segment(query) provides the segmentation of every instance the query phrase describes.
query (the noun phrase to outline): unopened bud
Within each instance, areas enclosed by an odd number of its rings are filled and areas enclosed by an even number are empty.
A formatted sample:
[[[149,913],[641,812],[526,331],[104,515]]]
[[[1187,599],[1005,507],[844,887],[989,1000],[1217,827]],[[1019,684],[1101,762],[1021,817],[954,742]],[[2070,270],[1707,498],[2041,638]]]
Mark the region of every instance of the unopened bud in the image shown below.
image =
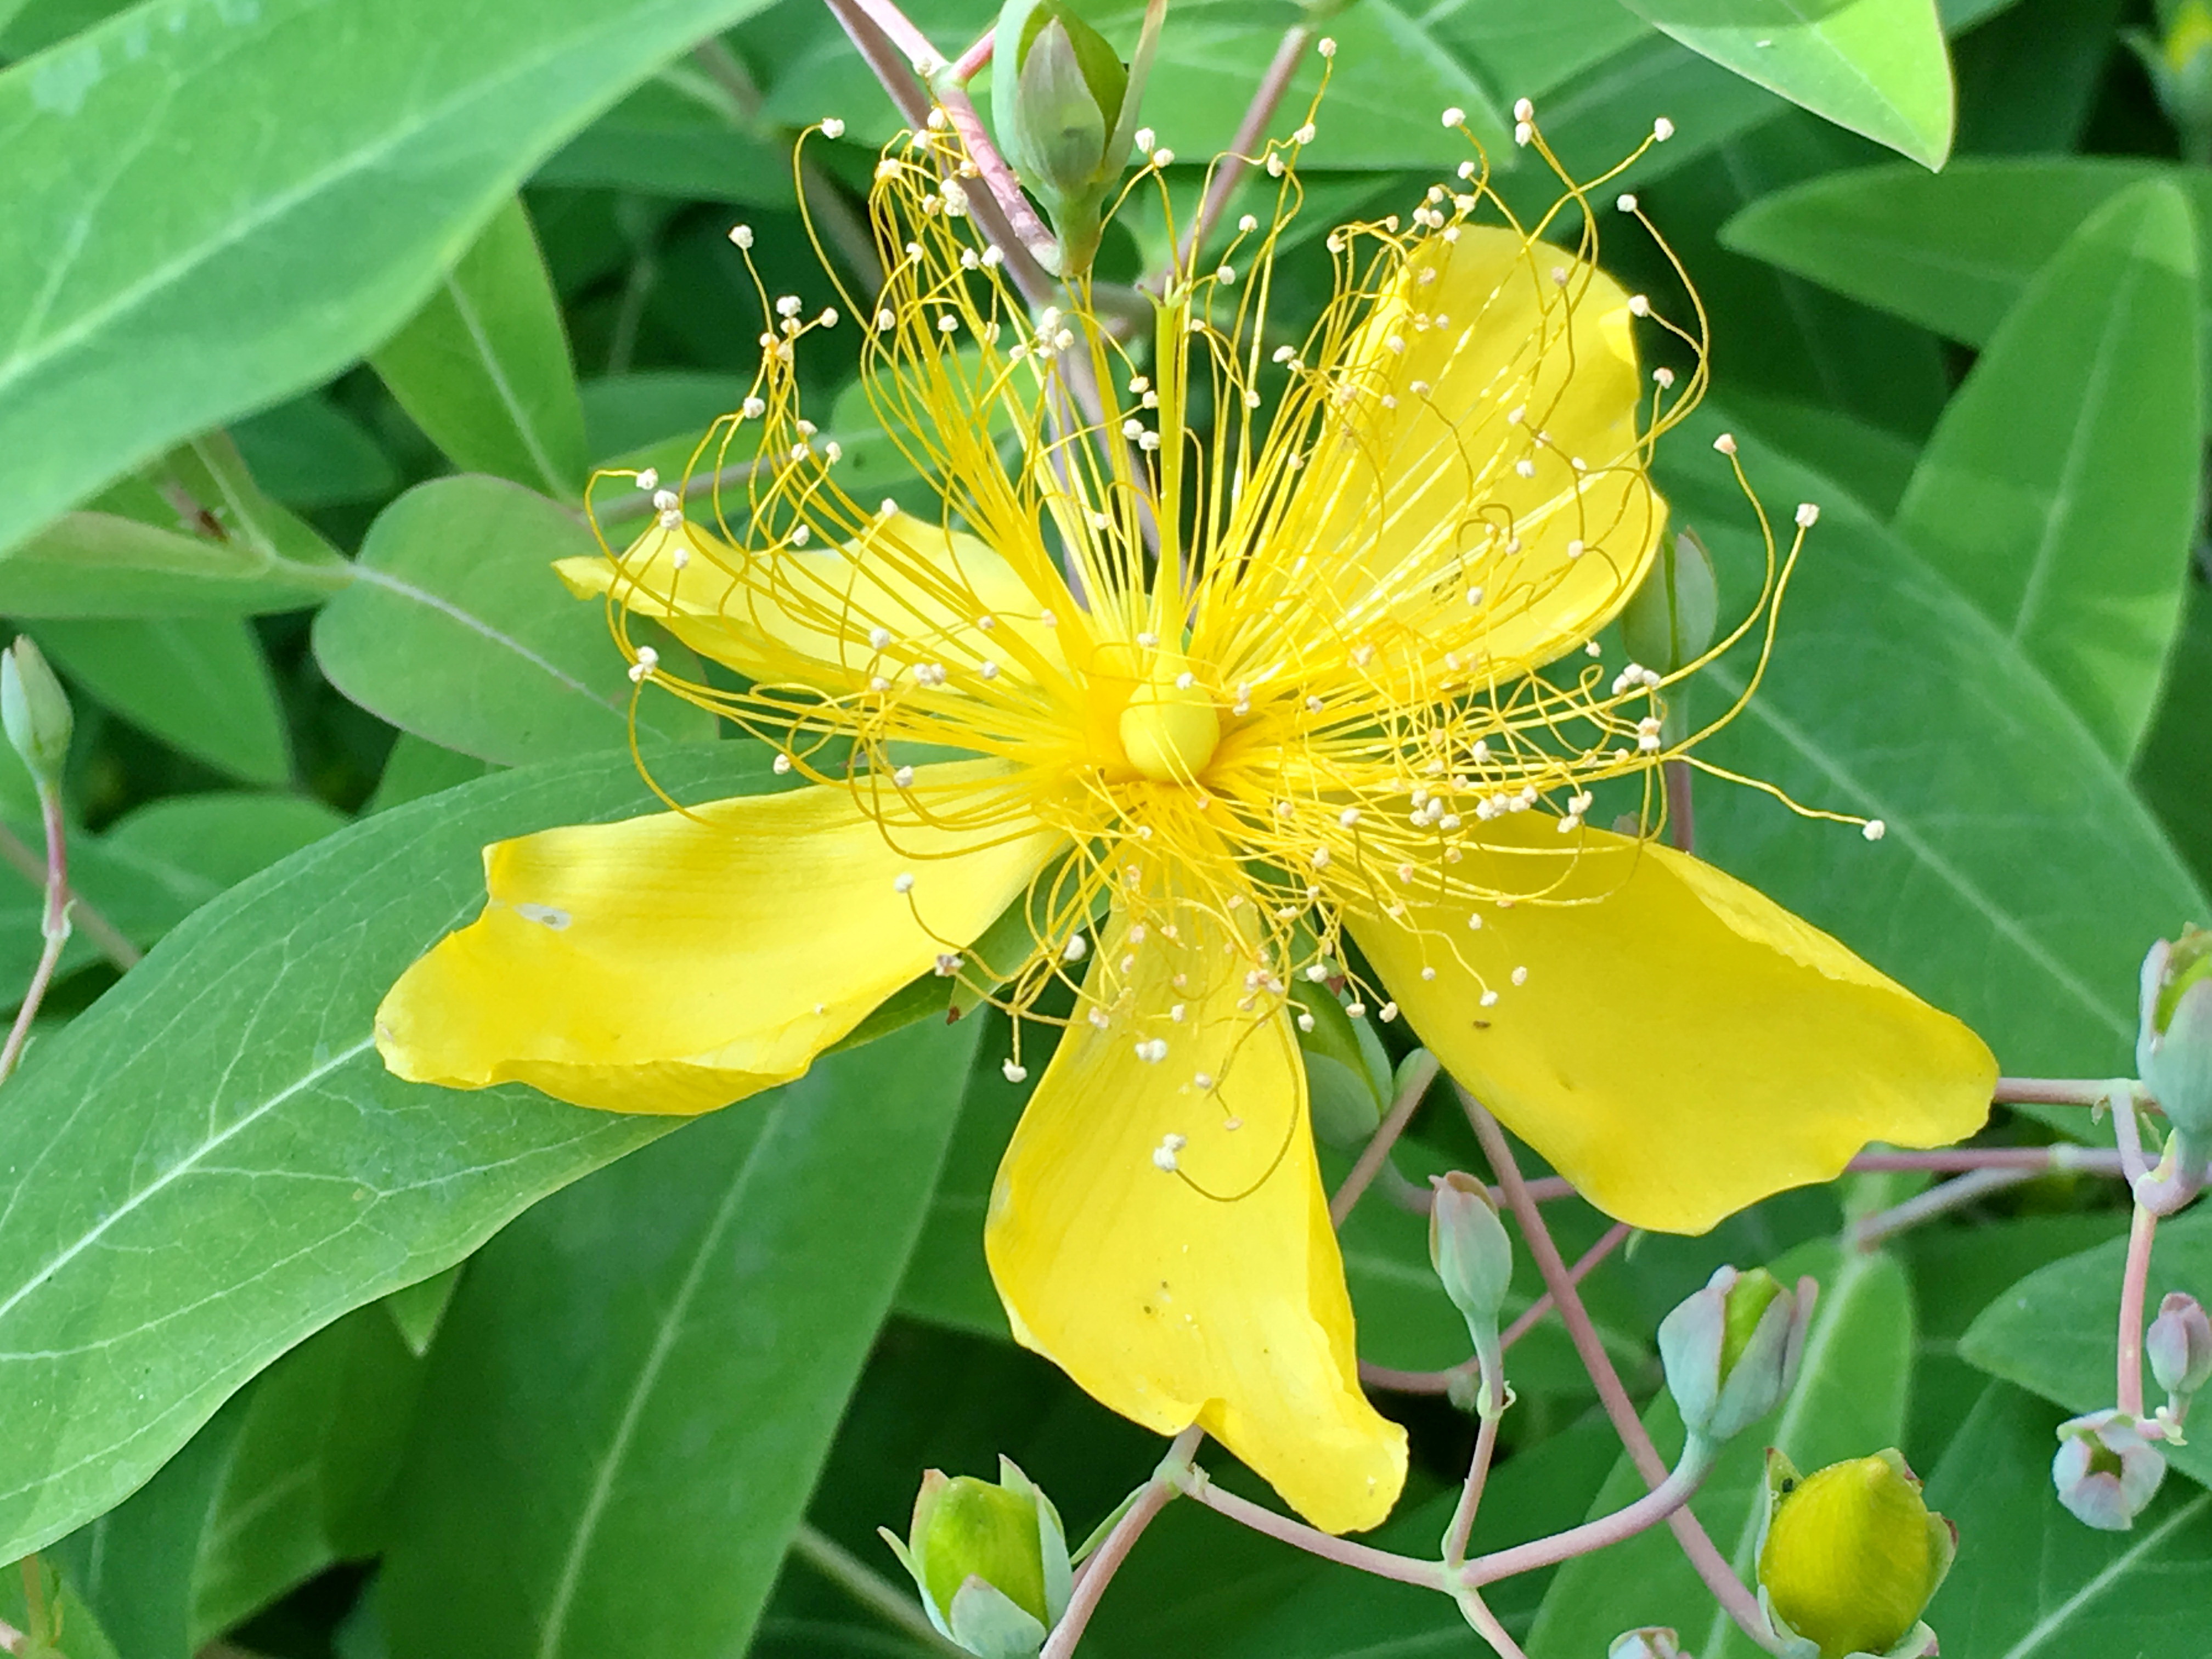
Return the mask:
[[[2212,1382],[2212,1320],[2197,1298],[2181,1291],[2165,1296],[2145,1337],[2145,1351],[2154,1380],[2178,1401],[2185,1401]]]
[[[2124,37],[2143,64],[2163,108],[2184,140],[2184,159],[2197,161],[2212,159],[2212,11],[2203,0],[2183,0],[2166,13],[2164,35],[2154,37],[2140,30],[2128,30]]]
[[[0,654],[0,720],[9,740],[42,789],[58,787],[66,761],[73,729],[73,716],[67,696],[40,651],[28,635],[21,635]]]
[[[2078,1519],[2092,1528],[2111,1531],[2127,1530],[2157,1492],[2166,1469],[2164,1456],[2145,1439],[2133,1419],[2110,1409],[2069,1420],[2059,1427],[2060,1448],[2052,1464],[2052,1479],[2060,1501]]]
[[[1512,1262],[1511,1243],[1486,1185],[1468,1174],[1455,1171],[1433,1177],[1429,1239],[1431,1262],[1448,1296],[1465,1320],[1481,1370],[1475,1404],[1478,1413],[1486,1418],[1497,1414],[1506,1402],[1500,1389],[1503,1351],[1498,1322],[1510,1286]]]
[[[1767,1505],[1757,1554],[1760,1604],[1788,1652],[1810,1659],[1916,1659],[1936,1650],[1936,1636],[1919,1619],[1950,1567],[1955,1551],[1955,1530],[1947,1520],[1926,1509],[1919,1481],[1896,1449],[1840,1462],[1802,1478],[1780,1451],[1768,1451]]]
[[[1310,1116],[1316,1133],[1328,1145],[1346,1148],[1364,1145],[1374,1133],[1393,1095],[1389,1054],[1365,1019],[1352,1018],[1328,987],[1328,973],[1317,981],[1301,975],[1289,982],[1289,996],[1297,1007],[1298,1038],[1307,1074]]]
[[[1097,246],[1104,194],[1120,177],[1128,153],[1135,105],[1141,94],[1142,68],[1133,76],[1107,41],[1064,0],[1006,0],[997,23],[994,110],[1001,149],[1024,183],[1042,203],[1060,239],[1060,275],[1073,276],[1087,267]],[[1139,47],[1140,66],[1149,54]]]
[[[982,1659],[1034,1659],[1071,1597],[1072,1572],[1061,1522],[1048,1498],[1010,1460],[1001,1457],[999,1483],[928,1471],[917,1498],[909,1537],[903,1544],[885,1528],[881,1534],[914,1577],[933,1626],[964,1651]]]
[[[1632,659],[1668,675],[1702,658],[1715,637],[1718,612],[1717,580],[1711,557],[1695,534],[1683,531],[1664,532],[1650,569],[1622,613],[1622,641]]]
[[[1670,1312],[1659,1326],[1658,1340],[1668,1385],[1689,1432],[1717,1443],[1726,1441],[1775,1407],[1795,1382],[1816,1287],[1807,1279],[1794,1293],[1786,1290],[1763,1267],[1745,1273],[1724,1266],[1698,1291]]]
[[[2154,942],[2142,968],[2136,1057],[2139,1078],[2177,1131],[2193,1146],[2182,1149],[2184,1162],[2200,1161],[2212,1148],[2212,932],[2190,926],[2175,942]]]

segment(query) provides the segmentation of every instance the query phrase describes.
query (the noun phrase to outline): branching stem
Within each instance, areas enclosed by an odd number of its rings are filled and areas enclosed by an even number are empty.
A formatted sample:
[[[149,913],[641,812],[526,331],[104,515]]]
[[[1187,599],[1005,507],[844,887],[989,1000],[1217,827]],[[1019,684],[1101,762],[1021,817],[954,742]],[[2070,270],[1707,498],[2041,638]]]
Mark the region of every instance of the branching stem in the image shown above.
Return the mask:
[[[1040,1655],[1040,1659],[1070,1659],[1109,1583],[1142,1533],[1177,1492],[1189,1490],[1183,1483],[1194,1467],[1192,1462],[1204,1434],[1194,1425],[1177,1437],[1152,1479],[1085,1565],[1075,1583],[1068,1607],[1054,1627]]]
[[[46,842],[45,906],[41,926],[45,945],[12,1027],[0,1051],[0,1083],[10,1077],[19,1063],[37,1014],[52,982],[71,932],[67,873],[66,829],[60,793],[53,785],[42,783],[39,790]]]
[[[1329,1205],[1332,1225],[1340,1230],[1353,1206],[1383,1165],[1390,1152],[1439,1073],[1439,1062],[1434,1055],[1424,1050],[1409,1067],[1399,1095]]]

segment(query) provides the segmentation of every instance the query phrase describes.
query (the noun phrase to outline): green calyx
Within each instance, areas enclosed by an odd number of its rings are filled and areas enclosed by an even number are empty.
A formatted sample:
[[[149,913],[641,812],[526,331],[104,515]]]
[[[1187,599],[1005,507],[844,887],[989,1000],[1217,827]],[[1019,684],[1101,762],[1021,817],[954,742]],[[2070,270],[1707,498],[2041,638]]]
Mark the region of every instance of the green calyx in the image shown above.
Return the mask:
[[[73,732],[73,715],[67,696],[42,653],[28,635],[21,635],[0,654],[0,721],[8,739],[42,789],[58,788],[66,761]]]
[[[1621,614],[1623,642],[1634,661],[1665,675],[1678,672],[1703,656],[1716,636],[1718,615],[1717,580],[1711,559],[1694,533],[1670,531],[1663,533],[1650,569]]]
[[[1032,1497],[971,1476],[950,1479],[925,1502],[927,1514],[918,1514],[914,1544],[926,1592],[943,1616],[950,1620],[955,1595],[970,1577],[982,1579],[1042,1624],[1049,1626],[1043,1558],[1036,1504]]]
[[[2161,1035],[2168,1030],[2181,1000],[2193,986],[2212,975],[2212,931],[2191,927],[2185,928],[2168,959],[2166,975],[2157,994],[2153,1014],[2153,1028]]]

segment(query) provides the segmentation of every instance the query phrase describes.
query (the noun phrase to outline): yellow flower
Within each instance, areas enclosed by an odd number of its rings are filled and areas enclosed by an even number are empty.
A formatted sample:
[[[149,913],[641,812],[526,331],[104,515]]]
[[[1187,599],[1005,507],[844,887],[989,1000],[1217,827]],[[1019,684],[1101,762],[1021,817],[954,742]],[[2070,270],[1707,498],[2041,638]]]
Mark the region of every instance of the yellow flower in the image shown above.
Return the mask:
[[[1666,514],[1644,471],[1650,440],[1674,412],[1643,417],[1632,299],[1583,256],[1476,216],[1490,200],[1473,165],[1413,216],[1333,234],[1337,294],[1300,343],[1265,333],[1275,247],[1297,204],[1294,149],[1270,151],[1273,207],[1157,305],[1145,362],[1092,314],[1085,289],[1032,315],[970,224],[960,151],[933,130],[884,156],[872,206],[888,283],[858,314],[870,401],[933,489],[930,517],[856,501],[839,487],[839,454],[798,412],[797,356],[836,317],[775,301],[754,396],[702,447],[719,467],[749,431],[742,532],[663,499],[656,527],[619,556],[563,567],[577,590],[602,594],[635,667],[761,736],[806,787],[601,827],[556,830],[488,849],[489,908],[408,972],[380,1012],[379,1044],[396,1073],[462,1088],[520,1079],[568,1102],[623,1111],[698,1113],[794,1077],[901,986],[937,972],[988,988],[1018,1017],[1007,1075],[1022,1081],[1021,1032],[1049,1018],[1066,1026],[1000,1167],[987,1224],[988,1258],[1016,1333],[1109,1407],[1164,1434],[1200,1423],[1324,1528],[1364,1528],[1386,1516],[1404,1480],[1406,1438],[1359,1392],[1351,1309],[1317,1173],[1290,981],[1349,975],[1353,1000],[1398,1018],[1597,1205],[1639,1225],[1692,1231],[1778,1188],[1831,1177],[1863,1142],[1948,1143],[1982,1121],[1995,1066],[1972,1035],[1735,880],[1645,838],[1589,827],[1598,790],[1644,809],[1662,740],[1662,677],[1568,657],[1621,608],[1650,564]],[[736,692],[677,683],[627,633],[643,614],[748,682]]]

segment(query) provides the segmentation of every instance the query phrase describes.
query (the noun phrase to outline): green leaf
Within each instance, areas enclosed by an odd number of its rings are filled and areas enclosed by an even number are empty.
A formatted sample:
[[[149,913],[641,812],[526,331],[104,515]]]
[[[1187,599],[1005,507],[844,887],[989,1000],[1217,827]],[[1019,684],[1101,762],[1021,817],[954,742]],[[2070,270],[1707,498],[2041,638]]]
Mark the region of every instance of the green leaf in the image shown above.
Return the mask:
[[[393,744],[375,789],[362,808],[364,814],[377,812],[478,779],[498,769],[477,757],[443,748],[404,732]]]
[[[441,0],[395,0],[368,9],[307,0],[263,0],[250,8],[153,0],[0,75],[0,270],[11,272],[0,297],[0,453],[9,455],[16,486],[0,496],[0,549],[13,545],[113,477],[182,438],[320,382],[391,335],[414,311],[530,170],[662,60],[760,7],[762,0],[546,0],[486,15]]]
[[[1963,160],[1936,175],[1896,164],[1832,174],[1766,197],[1739,214],[1723,231],[1724,244],[1972,346],[1985,345],[2035,275],[2086,220],[2114,196],[2148,179],[2167,179],[2189,195],[2197,225],[2200,307],[2212,292],[2212,265],[2204,240],[2212,220],[2212,173],[2164,162],[2097,157]]]
[[[126,912],[116,919],[136,934],[143,929],[155,937],[218,895],[268,866],[343,828],[348,820],[333,808],[304,795],[226,793],[169,797],[136,809],[113,823],[97,842],[108,862],[139,874],[161,895],[161,912],[155,917]]]
[[[2118,770],[2025,653],[1840,489],[1738,430],[1743,466],[1785,525],[1794,502],[1819,502],[1823,511],[1783,601],[1779,636],[1753,702],[1708,747],[1712,759],[1778,786],[1807,805],[1881,818],[1887,838],[1869,847],[1845,828],[1802,821],[1760,793],[1701,781],[1696,805],[1701,850],[1974,1027],[2018,1074],[2105,1075],[2130,1063],[2140,956],[2179,918],[2208,913],[2202,892]],[[1722,423],[1710,402],[1660,454],[1659,471],[1680,522],[1694,526],[1723,569],[1723,616],[1730,614],[1730,582],[1759,568],[1761,547],[1731,472],[1706,447]],[[1712,716],[1746,684],[1747,653],[1709,669],[1691,702],[1693,720]]]
[[[2205,1642],[2199,1610],[2212,1601],[2212,1493],[2171,1480],[2129,1533],[2106,1533],[2086,1528],[2057,1504],[2048,1474],[2059,1413],[2016,1389],[1992,1383],[1927,1482],[1926,1498],[1960,1528],[1959,1557],[1926,1615],[1948,1654],[1967,1659],[2075,1659],[2075,1656],[2125,1654],[2132,1659],[2198,1659]]]
[[[445,1271],[392,1292],[380,1304],[409,1350],[418,1357],[427,1353],[442,1322],[466,1263],[458,1263]]]
[[[2110,1407],[2115,1401],[2115,1340],[2126,1241],[2118,1238],[2029,1273],[1990,1306],[1966,1331],[1959,1348],[1962,1358],[1984,1370],[2079,1413]],[[2154,1243],[2148,1304],[2153,1309],[2167,1291],[2185,1290],[2201,1296],[2212,1283],[2212,1212],[2199,1212],[2160,1224]],[[2202,1484],[2212,1485],[2212,1439],[2198,1432],[2166,1453],[2173,1469]],[[2151,1384],[2150,1404],[2160,1403],[2155,1384]]]
[[[2191,863],[2201,884],[2212,884],[2212,816],[2206,813],[2203,804],[2212,798],[2212,710],[2203,688],[2212,684],[2212,581],[2201,566],[2187,585],[2184,618],[2174,644],[2162,695],[2133,769],[2136,786]]]
[[[2151,179],[2120,193],[2089,217],[2036,276],[1993,336],[1929,441],[1896,517],[1896,528],[2041,668],[2114,758],[2125,764],[2142,737],[2179,617],[2197,525],[2202,428],[2197,352],[2196,237],[2187,200],[2171,183]]]
[[[558,498],[579,495],[586,466],[583,419],[560,308],[526,209],[517,198],[498,211],[416,314],[374,353],[370,362],[402,406],[459,469],[496,475]]]
[[[242,1398],[221,1413],[130,1499],[57,1545],[52,1553],[70,1589],[89,1607],[122,1659],[188,1659],[198,1645],[191,1641],[192,1587],[199,1549],[217,1504],[217,1493],[245,1419],[249,1401]]]
[[[482,845],[558,823],[610,820],[656,809],[626,751],[504,774],[368,819],[315,844],[200,909],[89,1012],[33,1051],[0,1115],[0,1164],[14,1183],[0,1224],[0,1377],[10,1431],[0,1439],[0,1560],[20,1555],[99,1514],[141,1482],[247,1376],[339,1314],[450,1266],[543,1194],[665,1132],[667,1122],[574,1110],[515,1085],[462,1097],[392,1079],[374,1050],[372,1013],[388,985],[418,952],[483,904]],[[684,801],[757,790],[771,782],[763,749],[733,744],[673,748],[650,757],[657,781]]]
[[[398,470],[381,446],[355,418],[320,394],[309,394],[233,423],[230,431],[246,464],[273,498],[299,509],[380,499],[396,492],[401,482]]]
[[[584,381],[580,391],[590,455],[599,463],[675,439],[688,439],[687,449],[696,445],[715,419],[739,407],[750,387],[750,380],[741,375],[696,370],[658,370],[605,376]]]
[[[505,764],[549,758],[621,743],[629,731],[633,691],[601,602],[577,600],[551,569],[556,558],[599,556],[599,543],[576,515],[515,484],[479,476],[438,479],[408,492],[378,517],[359,556],[360,580],[318,614],[313,630],[314,653],[325,675],[344,695],[394,725],[443,747]],[[636,724],[642,737],[702,739],[714,734],[713,717],[654,686],[636,695]],[[680,647],[662,648],[669,670],[699,678]]]
[[[422,1370],[380,1309],[358,1310],[285,1355],[252,1385],[198,1555],[191,1626],[194,1651],[342,1557],[372,1553],[382,1545],[381,1511],[411,1424]]]
[[[1914,1323],[1910,1285],[1900,1265],[1887,1255],[1839,1252],[1832,1243],[1803,1245],[1771,1265],[1786,1284],[1809,1272],[1822,1286],[1796,1389],[1776,1417],[1756,1425],[1729,1445],[1692,1505],[1723,1555],[1747,1577],[1764,1509],[1765,1446],[1778,1445],[1803,1470],[1897,1443],[1902,1436]],[[1589,1659],[1624,1630],[1644,1625],[1668,1625],[1679,1631],[1685,1651],[1706,1659],[1747,1659],[1757,1652],[1717,1606],[1664,1525],[1601,1553],[1572,1559],[1559,1568],[1526,1644],[1531,1659]],[[1671,1396],[1662,1395],[1644,1413],[1645,1424],[1663,1456],[1677,1455],[1683,1436]],[[1592,1516],[1610,1511],[1643,1494],[1644,1482],[1624,1455],[1592,1507]]]
[[[1915,159],[1931,169],[1941,168],[1950,152],[1955,115],[1954,91],[1941,21],[1931,0],[1626,0],[1631,9],[1688,47],[1800,106]]]
[[[793,199],[788,146],[773,143],[730,104],[728,94],[689,65],[670,65],[609,111],[538,169],[534,183],[632,191],[681,200],[700,200],[760,207],[787,206]]]
[[[239,617],[155,619],[48,620],[31,629],[40,645],[76,685],[114,712],[183,752],[249,782],[278,787],[292,772],[289,738],[276,686],[252,624]]]
[[[396,1650],[431,1659],[545,1659],[626,1650],[678,1654],[744,1651],[918,1231],[976,1042],[973,1025],[925,1025],[821,1062],[801,1081],[707,1120],[535,1208],[474,1260],[438,1343],[409,1466],[404,1519],[386,1560],[382,1613]]]

